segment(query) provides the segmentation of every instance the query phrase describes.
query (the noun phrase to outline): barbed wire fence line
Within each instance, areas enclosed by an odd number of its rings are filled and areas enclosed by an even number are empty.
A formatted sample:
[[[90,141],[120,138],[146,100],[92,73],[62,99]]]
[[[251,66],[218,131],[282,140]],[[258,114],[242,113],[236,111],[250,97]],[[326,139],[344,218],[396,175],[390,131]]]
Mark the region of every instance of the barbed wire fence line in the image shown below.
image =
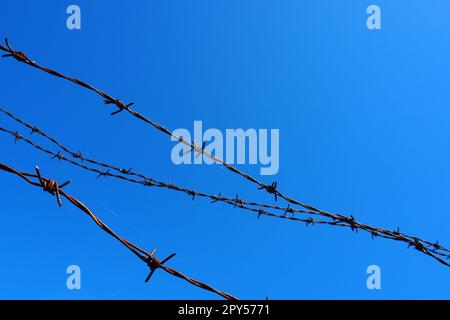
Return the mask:
[[[305,223],[307,225],[319,224],[350,228],[352,230],[360,229],[370,233],[372,237],[379,236],[386,239],[402,241],[409,245],[421,248],[424,253],[428,254],[443,264],[448,265],[447,262],[435,256],[436,255],[446,259],[450,258],[450,251],[436,242],[432,242],[400,232],[400,230],[393,231],[354,222],[356,225],[349,224],[345,220],[341,220],[338,216],[333,216],[330,221],[313,219],[310,215],[321,215],[316,212],[297,209],[290,207],[282,207],[275,205],[246,201],[238,197],[234,198],[228,198],[196,191],[160,181],[140,173],[136,173],[130,169],[123,169],[116,165],[112,165],[89,158],[83,155],[80,151],[76,152],[72,151],[56,139],[43,131],[39,128],[28,123],[1,107],[0,111],[18,123],[30,130],[30,135],[36,133],[48,140],[62,150],[57,152],[47,149],[26,138],[17,131],[10,130],[0,127],[0,131],[8,134],[13,137],[15,142],[23,141],[35,148],[49,155],[54,159],[67,162],[80,168],[95,173],[99,177],[111,177],[135,184],[146,186],[154,186],[184,193],[191,196],[194,201],[195,196],[209,198],[213,203],[222,202],[230,205],[234,207],[250,211],[258,214],[258,218],[261,216],[267,216]],[[103,170],[86,165],[87,162],[107,169]],[[309,217],[301,218],[294,216],[295,213],[301,213]],[[276,213],[267,211],[261,208],[269,208],[283,213]],[[75,160],[66,157],[60,152],[65,152]]]
[[[370,234],[372,238],[379,237],[402,242],[422,253],[431,257],[445,266],[450,266],[447,261],[450,257],[450,250],[441,245],[437,241],[433,242],[401,232],[399,228],[393,231],[360,223],[352,215],[346,216],[341,214],[331,213],[301,202],[282,193],[278,189],[278,183],[266,184],[207,152],[204,145],[200,147],[175,134],[164,127],[131,108],[134,103],[125,104],[121,101],[87,83],[38,64],[22,52],[13,49],[6,38],[6,48],[0,44],[0,51],[8,52],[1,57],[11,57],[18,61],[34,67],[56,77],[64,79],[96,93],[104,99],[104,103],[114,105],[118,108],[112,115],[125,111],[133,117],[150,125],[188,147],[190,151],[206,157],[224,166],[230,171],[257,185],[259,190],[263,190],[273,195],[276,201],[280,198],[287,202],[287,206],[247,201],[238,196],[234,198],[224,197],[220,193],[216,195],[198,191],[158,180],[137,172],[84,156],[80,151],[75,152],[38,128],[27,123],[6,110],[0,107],[1,112],[20,124],[31,130],[30,134],[36,133],[51,142],[59,150],[53,151],[25,137],[16,131],[0,127],[0,131],[13,137],[15,142],[23,141],[36,149],[49,155],[53,158],[97,174],[97,178],[104,177],[112,177],[123,181],[148,187],[152,186],[188,194],[194,201],[196,197],[209,199],[211,203],[225,203],[234,207],[255,213],[259,216],[266,216],[305,223],[306,226],[317,224],[348,228],[352,231],[362,230]],[[164,265],[173,255],[161,261],[154,257],[154,251],[149,253],[118,236],[102,222],[83,204],[66,193],[62,189],[67,183],[59,186],[54,180],[41,178],[38,168],[36,174],[20,172],[6,165],[0,163],[0,169],[15,174],[34,186],[39,186],[56,197],[61,206],[61,195],[87,214],[105,231],[117,239],[150,267],[150,273],[146,281],[152,276],[153,272],[159,268],[198,287],[215,293],[227,299],[236,299],[235,297],[196,280],[190,278]]]
[[[367,232],[374,238],[378,236],[387,239],[405,242],[409,246],[419,247],[420,251],[430,256],[445,265],[450,266],[447,262],[437,256],[447,259],[450,258],[450,251],[436,242],[435,243],[402,233],[398,230],[394,231],[362,224],[358,223],[357,227],[339,219],[330,221],[313,219],[312,217],[305,218],[301,218],[294,216],[286,216],[286,210],[284,214],[279,214],[260,209],[252,208],[241,203],[237,205],[235,199],[225,198],[194,191],[197,195],[214,199],[212,202],[223,202],[238,208],[250,211],[258,214],[258,218],[261,216],[267,216],[305,223],[307,225],[327,225],[348,228],[355,231],[358,228]],[[191,190],[182,188],[173,184],[167,184],[160,182],[156,184],[152,182],[149,184],[148,180],[138,180],[127,177],[123,175],[100,170],[75,161],[66,157],[59,152],[52,151],[41,146],[26,138],[17,131],[8,130],[0,126],[0,131],[8,134],[13,137],[15,142],[23,141],[35,148],[49,155],[54,159],[66,162],[88,171],[95,173],[98,177],[103,176],[116,178],[125,181],[146,186],[154,186],[166,188],[171,190],[183,192],[191,195]],[[266,204],[262,204],[251,202],[253,205],[266,206]],[[309,214],[317,214],[314,211]],[[41,132],[39,128],[33,127]],[[282,210],[286,209],[278,207]],[[308,214],[308,211],[303,213]],[[292,208],[288,209],[297,210]]]
[[[239,170],[227,163],[204,150],[204,146],[200,147],[178,136],[163,126],[151,120],[134,110],[130,108],[134,103],[125,104],[119,99],[114,98],[110,95],[99,89],[85,82],[73,77],[67,76],[59,72],[40,65],[30,58],[22,51],[18,51],[14,50],[7,39],[5,39],[6,48],[0,44],[0,50],[7,52],[3,57],[11,57],[18,61],[26,64],[59,78],[65,79],[80,86],[96,93],[104,99],[104,103],[114,105],[119,109],[111,113],[112,116],[125,110],[134,117],[152,126],[189,147],[193,151],[202,154],[226,167],[229,170],[235,173],[257,185],[260,189],[274,195],[276,200],[280,197],[290,204],[297,205],[309,211],[336,221],[340,221],[353,230],[361,229],[370,232],[372,237],[383,236],[396,240],[402,241],[422,252],[433,257],[446,266],[450,266],[447,262],[433,255],[433,253],[446,259],[450,256],[439,251],[450,252],[436,242],[431,242],[399,232],[401,230],[391,231],[373,227],[357,222],[353,215],[347,216],[339,214],[333,214],[310,205],[303,203],[284,194],[279,191],[277,182],[268,185]],[[288,212],[291,210],[287,208]]]
[[[225,292],[218,290],[207,284],[189,277],[172,268],[165,266],[166,263],[176,255],[172,254],[162,260],[159,259],[155,256],[156,248],[149,252],[139,247],[127,240],[121,237],[116,233],[94,214],[86,205],[63,190],[72,180],[69,180],[59,185],[55,180],[44,178],[41,174],[39,167],[35,167],[36,173],[28,173],[19,171],[5,164],[0,163],[0,170],[13,174],[19,177],[30,184],[36,187],[41,187],[45,191],[56,197],[59,206],[62,206],[61,196],[63,197],[76,207],[85,213],[104,231],[120,242],[128,249],[148,266],[151,271],[145,280],[145,283],[149,281],[157,269],[161,269],[173,276],[184,280],[191,284],[204,290],[212,292],[221,296],[229,300],[237,300],[237,298]]]

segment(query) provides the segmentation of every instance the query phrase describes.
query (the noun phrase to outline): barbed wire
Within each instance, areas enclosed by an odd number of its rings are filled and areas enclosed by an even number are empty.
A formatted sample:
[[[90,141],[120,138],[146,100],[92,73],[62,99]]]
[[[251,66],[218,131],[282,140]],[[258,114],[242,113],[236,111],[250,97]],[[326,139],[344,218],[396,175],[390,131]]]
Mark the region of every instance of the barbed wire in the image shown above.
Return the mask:
[[[289,207],[285,208],[278,206],[246,201],[237,197],[233,199],[205,193],[183,188],[173,184],[163,182],[135,172],[130,169],[124,170],[117,166],[98,161],[84,156],[79,152],[73,152],[56,139],[35,126],[33,126],[1,107],[0,111],[15,121],[31,130],[30,134],[37,133],[50,141],[71,156],[82,163],[77,162],[64,156],[60,151],[56,152],[45,148],[26,138],[17,131],[10,130],[0,127],[0,131],[4,132],[12,136],[15,142],[19,141],[23,141],[41,151],[52,156],[52,159],[62,160],[85,170],[96,173],[98,177],[112,177],[133,183],[145,186],[154,186],[186,193],[194,200],[196,196],[208,198],[212,200],[211,202],[223,202],[238,208],[250,211],[258,214],[258,219],[261,215],[306,223],[307,225],[321,224],[349,228],[353,231],[360,229],[369,233],[372,238],[379,237],[387,239],[405,242],[410,247],[415,247],[417,250],[430,256],[446,266],[450,266],[447,262],[440,258],[450,259],[450,251],[436,242],[432,242],[400,232],[399,228],[393,231],[356,222],[353,216],[341,218],[341,215],[335,215],[327,216],[331,221],[313,219],[312,217],[304,218],[293,217],[286,214],[298,212],[309,215],[321,215],[318,212],[301,210]],[[281,210],[284,214],[279,214],[262,209],[251,208],[250,206],[268,207],[275,210]],[[108,169],[105,171],[88,166],[84,163],[89,163],[103,167]],[[143,179],[139,180],[125,175],[130,175]],[[119,173],[112,173],[115,171]]]
[[[36,174],[21,172],[9,166],[0,162],[0,170],[14,174],[30,184],[37,187],[42,187],[44,191],[56,197],[59,206],[62,206],[61,196],[65,198],[71,203],[86,214],[104,231],[119,241],[135,255],[140,259],[146,263],[150,270],[149,274],[145,280],[147,283],[157,269],[161,269],[173,276],[184,280],[191,284],[204,290],[212,292],[230,300],[237,300],[237,298],[225,292],[218,290],[207,284],[189,277],[172,268],[165,266],[165,263],[174,257],[175,253],[162,260],[158,259],[155,255],[156,249],[149,252],[135,245],[129,241],[121,237],[116,233],[101,220],[84,204],[64,191],[63,188],[69,184],[71,179],[59,185],[55,180],[44,178],[41,174],[39,167],[35,166]]]
[[[73,77],[67,76],[59,72],[40,65],[30,58],[22,51],[17,51],[12,48],[8,40],[9,39],[5,39],[6,47],[0,45],[0,50],[7,52],[3,57],[11,57],[21,62],[43,71],[54,76],[65,79],[69,81],[96,93],[104,99],[104,103],[115,105],[118,109],[110,114],[113,115],[117,114],[125,110],[134,117],[149,124],[187,146],[193,151],[202,154],[226,167],[229,170],[258,185],[260,190],[264,190],[274,195],[276,201],[279,197],[291,204],[298,205],[307,210],[332,219],[333,221],[340,222],[348,226],[355,231],[359,229],[367,231],[374,237],[378,236],[400,241],[405,242],[419,251],[431,256],[446,266],[450,266],[447,262],[437,256],[449,258],[447,254],[441,252],[450,252],[449,250],[443,247],[437,242],[435,243],[401,233],[400,230],[394,231],[373,227],[357,222],[353,215],[347,217],[340,214],[333,214],[310,205],[303,203],[284,194],[279,191],[277,182],[268,185],[247,174],[237,169],[220,159],[205,151],[204,146],[200,147],[176,135],[172,132],[161,125],[151,120],[134,110],[130,108],[134,103],[125,104],[119,99],[114,98],[110,95],[99,89],[87,83]]]

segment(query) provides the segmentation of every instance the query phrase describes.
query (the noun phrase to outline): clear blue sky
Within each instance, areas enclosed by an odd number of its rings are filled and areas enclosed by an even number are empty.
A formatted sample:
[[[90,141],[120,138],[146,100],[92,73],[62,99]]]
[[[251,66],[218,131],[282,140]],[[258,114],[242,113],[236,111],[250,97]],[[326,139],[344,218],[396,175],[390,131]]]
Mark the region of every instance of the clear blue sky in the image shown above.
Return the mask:
[[[205,128],[280,128],[280,171],[276,177],[258,177],[267,183],[277,180],[283,192],[328,211],[352,214],[362,222],[404,231],[450,246],[449,217],[450,156],[448,120],[450,116],[450,30],[448,20],[449,2],[444,0],[372,1],[346,0],[270,1],[266,0],[168,1],[75,1],[82,9],[82,30],[69,31],[65,26],[67,1],[3,1],[0,7],[0,33],[38,62],[87,81],[124,100],[136,102],[136,109],[172,129],[193,127],[194,120],[202,120]],[[244,299],[335,299],[450,298],[450,269],[404,245],[340,229],[318,226],[306,228],[303,224],[263,218],[220,204],[212,204],[168,191],[144,188],[109,179],[95,180],[95,176],[51,159],[21,143],[14,145],[11,137],[1,136],[1,161],[29,171],[38,163],[44,174],[60,181],[70,178],[74,181],[66,190],[83,201],[118,233],[148,249],[157,248],[161,257],[176,251],[170,266]],[[0,276],[0,298],[113,299],[209,299],[217,297],[159,271],[148,285],[143,283],[148,271],[142,263],[66,201],[60,210],[52,197],[6,173],[1,173]],[[110,118],[111,107],[103,105],[99,96],[14,61],[0,60],[1,92],[0,104],[91,157],[138,170],[159,179],[233,197],[237,193],[251,200],[273,200],[254,186],[218,166],[174,166],[169,158],[173,144],[167,136],[122,114]],[[369,31],[366,27],[366,7],[374,2],[382,8],[382,31]],[[82,290],[66,290],[66,267],[74,263],[82,267]],[[366,287],[366,268],[373,263],[382,269],[382,290],[369,291]],[[258,166],[242,164],[238,168],[258,176]],[[0,125],[18,129],[2,115]]]

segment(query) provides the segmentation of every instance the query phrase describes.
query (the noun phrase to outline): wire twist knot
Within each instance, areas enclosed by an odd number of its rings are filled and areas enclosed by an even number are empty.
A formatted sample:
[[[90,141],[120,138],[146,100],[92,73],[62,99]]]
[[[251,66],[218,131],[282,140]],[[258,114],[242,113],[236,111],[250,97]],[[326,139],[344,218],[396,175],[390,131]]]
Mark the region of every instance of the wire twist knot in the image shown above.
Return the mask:
[[[40,186],[42,187],[44,191],[49,193],[54,196],[56,196],[57,201],[59,206],[63,206],[62,205],[60,194],[60,190],[71,182],[71,180],[67,180],[67,181],[60,185],[54,180],[52,179],[45,179],[41,176],[39,167],[37,165],[35,168],[36,172],[39,182]]]
[[[168,256],[168,257],[161,261],[156,257],[155,256],[156,249],[154,249],[150,254],[146,260],[147,266],[150,268],[150,272],[145,281],[146,282],[148,282],[156,270],[160,268],[163,268],[164,263],[165,263],[174,257],[176,254],[174,253]]]
[[[15,51],[11,46],[9,43],[8,39],[6,37],[5,41],[10,53],[6,54],[3,54],[2,57],[12,57],[17,60],[17,61],[22,62],[34,63],[34,61],[31,61],[26,55],[23,51]]]
[[[114,99],[110,98],[112,99],[105,99],[104,102],[106,104],[113,104],[117,106],[118,108],[119,109],[111,113],[111,115],[115,115],[125,110],[129,111],[129,107],[135,104],[134,103],[134,102],[129,103],[125,105],[120,99]]]
[[[261,190],[264,189],[269,193],[272,194],[274,194],[275,198],[275,202],[276,200],[277,202],[279,193],[277,189],[278,183],[276,182],[274,182],[270,185],[264,185],[257,189]]]

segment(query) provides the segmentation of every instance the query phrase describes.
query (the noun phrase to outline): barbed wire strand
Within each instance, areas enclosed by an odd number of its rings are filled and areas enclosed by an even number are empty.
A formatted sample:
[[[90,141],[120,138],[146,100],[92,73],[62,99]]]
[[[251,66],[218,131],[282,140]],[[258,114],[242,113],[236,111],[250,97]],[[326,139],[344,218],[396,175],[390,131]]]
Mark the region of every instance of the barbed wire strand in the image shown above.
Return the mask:
[[[45,192],[47,192],[56,197],[59,206],[62,206],[61,196],[65,198],[71,203],[86,214],[104,231],[119,241],[135,255],[140,259],[146,263],[150,270],[150,272],[145,281],[147,283],[157,269],[161,269],[173,276],[177,277],[186,281],[191,284],[204,290],[212,292],[221,296],[226,299],[233,300],[237,300],[237,298],[225,292],[218,290],[207,284],[191,278],[183,274],[178,271],[164,265],[167,262],[175,256],[175,253],[160,261],[155,255],[155,248],[151,253],[144,250],[118,235],[95,215],[92,212],[89,208],[80,201],[64,191],[63,188],[71,182],[71,179],[59,185],[55,180],[44,178],[40,172],[39,167],[35,166],[36,172],[35,174],[20,172],[5,164],[0,163],[0,169],[18,176],[30,184],[37,187],[42,187]],[[38,180],[34,182],[32,179]]]
[[[184,192],[190,195],[197,195],[214,199],[212,202],[220,201],[234,206],[235,207],[257,213],[259,218],[261,216],[267,216],[306,223],[306,226],[319,224],[350,228],[353,232],[359,229],[366,231],[374,238],[378,236],[387,239],[405,242],[409,247],[413,246],[419,251],[432,257],[446,266],[450,265],[438,256],[448,259],[450,259],[449,250],[442,246],[437,242],[432,242],[413,236],[402,233],[399,229],[392,231],[359,223],[353,220],[350,223],[337,217],[331,221],[321,220],[314,219],[310,217],[306,218],[300,218],[293,216],[287,216],[285,210],[284,214],[279,214],[260,209],[250,208],[243,203],[235,202],[235,199],[223,198],[218,196],[206,194],[188,189],[182,188],[173,184],[167,184],[153,179],[150,181],[157,181],[149,184],[150,178],[146,177],[146,180],[138,180],[121,175],[91,167],[68,158],[63,155],[59,152],[49,150],[22,136],[19,132],[10,130],[0,127],[0,131],[8,134],[14,137],[14,142],[23,141],[41,151],[52,156],[52,159],[56,159],[64,161],[83,169],[96,173],[98,177],[103,176],[107,176],[146,186],[154,186],[167,188],[171,190]],[[35,126],[31,132],[39,132],[60,144],[57,140],[49,136]],[[305,212],[303,213],[318,214],[315,212]],[[97,163],[97,161],[86,158],[88,160]],[[0,111],[6,111],[0,107]],[[21,120],[26,126],[30,126]],[[265,204],[256,204],[260,206]]]
[[[7,39],[5,39],[6,47],[0,45],[0,50],[8,53],[1,57],[11,57],[18,61],[26,64],[43,71],[56,77],[62,78],[94,92],[101,96],[104,100],[105,104],[114,104],[118,109],[110,114],[113,115],[117,114],[125,110],[134,117],[149,124],[187,146],[193,151],[206,156],[210,159],[223,165],[229,170],[258,185],[260,190],[264,190],[271,194],[273,194],[276,200],[280,197],[291,204],[298,205],[310,211],[313,211],[321,215],[343,222],[348,225],[350,225],[352,230],[362,229],[371,232],[372,236],[378,236],[376,228],[357,222],[353,216],[347,217],[340,214],[333,214],[310,205],[303,203],[284,194],[278,190],[278,182],[273,182],[270,186],[245,173],[235,168],[224,161],[205,151],[204,146],[200,147],[176,135],[172,132],[161,125],[151,120],[134,110],[130,108],[134,103],[125,104],[121,101],[87,83],[73,77],[67,76],[59,72],[40,65],[30,58],[22,51],[18,51],[14,50]],[[382,229],[391,237],[396,240],[407,242],[408,246],[412,246],[424,253],[433,257],[444,265],[450,266],[448,263],[438,257],[432,255],[430,251],[424,247],[423,243],[435,249],[440,250],[444,248],[437,243],[433,243],[428,241],[423,241],[415,237],[409,239],[407,235],[402,234],[398,231],[391,231]]]

